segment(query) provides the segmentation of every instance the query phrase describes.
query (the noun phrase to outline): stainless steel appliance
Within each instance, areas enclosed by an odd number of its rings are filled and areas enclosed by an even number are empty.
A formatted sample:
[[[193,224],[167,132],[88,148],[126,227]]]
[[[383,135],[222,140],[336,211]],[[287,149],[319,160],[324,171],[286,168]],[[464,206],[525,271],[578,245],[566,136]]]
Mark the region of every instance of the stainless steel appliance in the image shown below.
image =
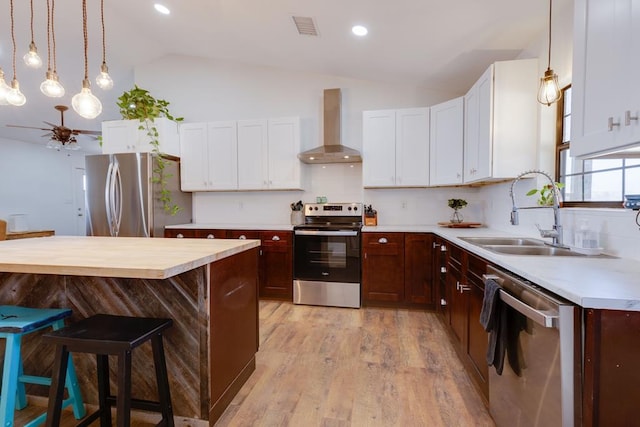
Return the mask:
[[[535,426],[545,427],[556,426],[571,427],[580,425],[581,415],[580,402],[581,390],[580,337],[575,335],[575,325],[579,324],[579,311],[578,307],[525,280],[490,266],[484,280],[493,279],[500,285],[500,301],[512,312],[507,315],[508,319],[522,325],[522,330],[510,339],[518,340],[507,344],[507,351],[518,349],[518,369],[513,369],[505,359],[502,375],[498,375],[494,368],[490,366],[489,383],[490,412],[498,427]]]
[[[180,192],[179,158],[166,158],[165,176],[167,180],[167,189],[171,191],[171,198],[181,209],[174,217],[165,211],[159,199],[160,193],[160,184],[152,183],[154,161],[151,153],[121,153],[123,154],[91,155],[85,157],[87,235],[93,236],[152,237],[164,237],[164,226],[191,222],[192,202],[190,193]]]
[[[361,304],[361,266],[361,253],[362,203],[335,203],[333,204],[304,204],[305,223],[294,227],[294,270],[293,299],[295,304],[302,304],[359,308]]]

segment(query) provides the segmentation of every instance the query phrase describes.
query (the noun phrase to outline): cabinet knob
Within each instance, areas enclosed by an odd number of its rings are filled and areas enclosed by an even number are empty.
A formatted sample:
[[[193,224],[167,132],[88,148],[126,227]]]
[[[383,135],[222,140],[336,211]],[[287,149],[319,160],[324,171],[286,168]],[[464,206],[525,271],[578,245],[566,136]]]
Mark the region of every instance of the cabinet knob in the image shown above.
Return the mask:
[[[274,241],[280,241],[280,237],[278,235],[274,235],[271,240]]]
[[[446,252],[447,250],[447,248],[445,244],[441,244],[443,245],[440,248],[441,252]]]
[[[176,238],[184,238],[184,235],[182,233],[178,233],[176,236]]]
[[[205,237],[208,239],[213,239],[216,237],[212,234],[209,234]]]
[[[383,244],[389,243],[388,242],[388,240],[384,237],[382,237],[378,239],[378,243]]]
[[[246,240],[246,236],[243,234],[244,235],[241,235],[237,238],[241,240]]]
[[[625,126],[629,126],[631,123],[631,121],[636,121],[636,124],[638,121],[638,115],[634,116],[631,116],[631,112],[630,110],[626,110],[625,113]]]
[[[446,273],[447,271],[446,267],[442,266],[440,270],[441,273]]]
[[[443,298],[441,298],[440,304],[442,305],[440,306],[445,306],[447,305],[447,301]]]
[[[614,121],[613,117],[609,117],[608,120],[608,130],[609,132],[613,131],[613,128],[616,127],[620,127],[620,122],[614,122]]]

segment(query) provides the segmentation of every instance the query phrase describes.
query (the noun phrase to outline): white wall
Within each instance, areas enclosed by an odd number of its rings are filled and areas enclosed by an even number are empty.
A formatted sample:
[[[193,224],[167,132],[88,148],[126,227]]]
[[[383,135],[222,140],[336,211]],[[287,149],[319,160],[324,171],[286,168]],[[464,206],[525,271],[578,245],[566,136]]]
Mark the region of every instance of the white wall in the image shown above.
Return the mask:
[[[185,122],[263,118],[286,116],[301,116],[302,151],[321,145],[323,89],[338,87],[342,89],[342,143],[361,151],[362,143],[362,111],[367,110],[428,106],[455,97],[453,93],[441,93],[412,86],[382,83],[318,74],[288,71],[279,69],[182,56],[168,56],[135,69],[135,83],[150,91],[157,97],[169,101],[172,114],[185,117]],[[338,202],[361,201],[374,204],[381,214],[381,224],[406,224],[418,220],[422,223],[434,222],[435,215],[424,215],[432,211],[428,190],[409,190],[401,192],[402,200],[398,200],[394,190],[362,191],[362,165],[302,165],[306,191],[283,192],[194,193],[194,222],[285,224],[289,223],[290,203],[299,200],[314,203],[316,196],[327,196],[329,201]],[[438,220],[448,219],[448,213],[438,213]],[[410,202],[402,204],[405,199]]]
[[[26,214],[28,223],[30,229],[54,229],[57,235],[73,235],[80,234],[77,227],[76,201],[73,182],[75,167],[84,168],[84,154],[80,152],[58,151],[47,149],[44,143],[28,143],[0,138],[0,218],[8,220],[11,214]]]

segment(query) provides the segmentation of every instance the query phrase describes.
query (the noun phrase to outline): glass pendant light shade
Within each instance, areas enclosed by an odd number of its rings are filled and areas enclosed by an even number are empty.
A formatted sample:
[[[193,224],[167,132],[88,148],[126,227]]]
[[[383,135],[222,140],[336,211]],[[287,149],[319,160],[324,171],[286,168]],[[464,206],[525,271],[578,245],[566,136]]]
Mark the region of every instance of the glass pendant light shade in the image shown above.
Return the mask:
[[[46,75],[46,79],[41,83],[40,88],[41,92],[46,96],[55,98],[64,96],[65,92],[64,87],[60,83],[56,72],[47,71]]]
[[[96,83],[101,89],[106,90],[110,90],[113,86],[113,81],[108,73],[108,68],[106,64],[107,63],[103,63],[101,67],[101,71],[99,75],[98,75],[96,79]]]
[[[543,76],[540,80],[540,85],[538,93],[538,102],[545,105],[549,106],[559,100],[561,96],[561,93],[558,82],[558,76],[554,73],[552,69],[548,68]]]
[[[88,119],[92,119],[98,116],[102,110],[102,106],[100,100],[91,93],[89,81],[86,78],[83,82],[83,87],[80,93],[73,96],[72,101],[72,107],[80,116]]]
[[[17,80],[13,78],[12,82],[11,89],[8,93],[6,98],[8,103],[15,106],[23,106],[26,102],[26,98],[19,88],[19,84]]]
[[[52,139],[46,144],[46,148],[53,149],[60,151],[60,150],[63,146],[64,145],[60,142]]]
[[[4,78],[4,73],[2,69],[0,67],[0,105],[8,105],[7,96],[9,92],[11,89],[9,85],[6,82]]]
[[[38,55],[36,46],[34,42],[31,42],[29,46],[29,50],[23,57],[25,63],[28,67],[36,69],[42,67],[42,61],[39,55]]]

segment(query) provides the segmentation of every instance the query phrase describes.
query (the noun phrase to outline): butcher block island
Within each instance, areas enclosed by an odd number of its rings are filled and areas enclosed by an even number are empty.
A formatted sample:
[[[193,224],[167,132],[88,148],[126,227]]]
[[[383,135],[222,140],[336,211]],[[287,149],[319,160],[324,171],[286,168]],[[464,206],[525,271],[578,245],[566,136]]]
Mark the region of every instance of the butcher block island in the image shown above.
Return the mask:
[[[255,355],[258,345],[258,240],[128,238],[55,236],[0,242],[0,304],[33,307],[67,307],[73,310],[72,322],[99,313],[145,317],[173,318],[174,324],[164,335],[165,350],[174,414],[179,425],[213,425],[255,368]],[[132,396],[148,400],[157,400],[151,346],[144,345],[133,354]],[[43,375],[50,372],[53,361],[53,349],[43,349],[39,339],[25,337],[23,353],[25,373]],[[98,401],[94,355],[73,354],[85,402],[95,405]],[[33,385],[27,392],[32,395],[47,396],[48,389]],[[115,364],[111,363],[112,390],[116,390],[115,381]]]

